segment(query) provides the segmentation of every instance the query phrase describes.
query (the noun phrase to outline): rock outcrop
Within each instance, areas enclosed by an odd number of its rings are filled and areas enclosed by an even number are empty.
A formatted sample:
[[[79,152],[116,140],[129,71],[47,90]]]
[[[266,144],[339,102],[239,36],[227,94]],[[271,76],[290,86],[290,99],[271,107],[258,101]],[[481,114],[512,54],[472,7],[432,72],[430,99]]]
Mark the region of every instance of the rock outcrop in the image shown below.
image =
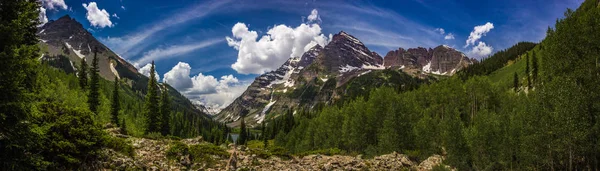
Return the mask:
[[[361,155],[355,156],[334,155],[330,156],[324,155],[292,156],[288,159],[284,159],[277,157],[261,158],[251,152],[243,146],[229,146],[227,151],[231,154],[235,152],[235,164],[230,163],[231,158],[227,158],[212,156],[217,163],[213,165],[207,165],[200,163],[195,163],[190,160],[190,156],[178,156],[173,159],[167,159],[166,152],[174,141],[179,141],[187,145],[194,145],[204,143],[201,138],[177,140],[155,140],[140,138],[128,137],[127,141],[133,144],[135,151],[133,157],[121,154],[111,149],[107,149],[103,150],[103,157],[98,161],[96,166],[86,168],[98,170],[176,170],[187,170],[191,169],[206,170],[233,170],[233,165],[235,165],[236,170],[263,170],[267,171],[276,170],[401,170],[405,169],[412,170],[431,170],[436,166],[441,165],[445,157],[438,155],[434,155],[419,163],[419,162],[412,160],[406,155],[394,152],[386,155],[377,156],[371,159],[363,159]],[[451,170],[454,169],[448,166],[444,166]],[[114,132],[113,137],[119,134]],[[222,145],[221,148],[227,148]]]
[[[439,75],[451,75],[477,61],[475,59],[471,59],[462,53],[446,45],[442,45],[432,49],[431,48],[427,49],[421,47],[417,48],[413,48],[406,50],[400,47],[398,50],[390,51],[384,58],[384,66],[388,68],[394,68],[392,67],[411,69],[418,69],[424,72]]]

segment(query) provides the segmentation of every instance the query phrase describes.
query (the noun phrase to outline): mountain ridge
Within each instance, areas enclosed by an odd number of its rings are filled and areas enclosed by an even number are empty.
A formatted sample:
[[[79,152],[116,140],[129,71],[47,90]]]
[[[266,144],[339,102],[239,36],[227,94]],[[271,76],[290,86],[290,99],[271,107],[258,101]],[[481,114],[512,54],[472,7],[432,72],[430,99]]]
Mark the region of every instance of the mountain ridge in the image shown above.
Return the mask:
[[[391,57],[386,59],[393,51],[389,52],[384,59],[378,54],[368,49],[359,39],[343,31],[332,36],[331,41],[323,47],[317,45],[306,52],[300,57],[292,57],[276,70],[258,76],[242,95],[235,99],[230,105],[223,109],[213,118],[219,121],[233,124],[229,126],[236,126],[242,116],[250,117],[247,121],[250,125],[262,123],[271,112],[280,114],[291,110],[293,114],[301,110],[310,109],[323,104],[331,104],[340,99],[344,99],[346,89],[345,85],[354,79],[375,71],[392,70],[399,70],[421,79],[429,79],[429,74],[444,75],[449,75],[471,64],[472,59],[468,59],[464,54],[446,46],[441,46],[428,50],[424,48],[426,53],[436,55],[425,55],[419,60],[423,62],[414,64],[416,67],[402,67],[402,62],[389,63],[399,59]],[[424,71],[425,65],[420,63],[435,63],[437,66],[433,67],[429,64],[431,69]],[[412,69],[417,71],[408,71]]]

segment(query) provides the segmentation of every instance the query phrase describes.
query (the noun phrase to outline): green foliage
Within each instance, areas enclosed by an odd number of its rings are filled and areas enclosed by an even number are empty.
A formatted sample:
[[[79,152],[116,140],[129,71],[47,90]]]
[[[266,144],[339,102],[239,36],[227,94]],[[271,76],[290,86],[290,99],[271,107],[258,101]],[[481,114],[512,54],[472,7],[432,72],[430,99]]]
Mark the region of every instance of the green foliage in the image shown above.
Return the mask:
[[[115,77],[114,83],[114,87],[112,96],[111,107],[111,122],[116,125],[118,126],[120,125],[119,118],[120,105],[119,96],[119,81],[118,77]]]
[[[514,86],[513,90],[516,92],[518,91],[519,87],[519,78],[517,73],[516,72],[514,73],[513,86],[514,84],[513,88]]]
[[[38,105],[38,109],[41,115],[36,117],[33,121],[37,126],[35,129],[41,139],[41,144],[38,150],[47,163],[49,168],[61,168],[65,169],[72,168],[76,168],[82,165],[93,161],[98,157],[100,148],[103,146],[103,138],[105,135],[100,126],[94,122],[92,118],[93,114],[86,110],[79,108],[69,108],[56,103],[42,103]]]
[[[330,156],[337,155],[342,155],[346,154],[343,150],[336,148],[328,148],[330,149],[326,149],[316,150],[304,152],[298,154],[296,155],[303,156],[313,155],[315,154],[326,155]]]
[[[486,58],[477,63],[475,63],[464,69],[459,71],[456,75],[462,79],[465,80],[473,76],[477,76],[488,75],[497,70],[506,66],[509,61],[513,61],[517,59],[521,55],[530,50],[534,48],[536,45],[535,43],[527,42],[520,42],[515,45],[505,50],[500,51],[488,58]]]
[[[240,133],[236,143],[237,144],[243,145],[247,143],[248,139],[249,139],[247,129],[245,123],[245,116],[242,116],[241,120],[240,129]]]
[[[190,154],[189,153],[189,149],[187,145],[179,141],[174,141],[174,142],[170,144],[170,148],[166,151],[166,155],[168,159],[173,160],[178,160],[178,157],[186,155]]]
[[[37,143],[39,139],[31,130],[32,125],[28,121],[32,114],[34,94],[38,89],[39,85],[37,81],[38,74],[37,69],[39,65],[37,60],[40,56],[37,44],[38,40],[36,35],[37,25],[40,24],[38,19],[40,4],[36,1],[15,0],[0,2],[0,59],[0,95],[0,143],[0,167],[9,170],[34,170],[34,167],[40,164],[40,157],[37,153]]]
[[[160,129],[163,136],[165,136],[171,134],[171,129],[170,131],[171,126],[170,124],[171,108],[171,104],[168,92],[166,86],[163,86],[164,90],[161,94],[160,105],[159,107],[160,111],[161,119]]]
[[[144,110],[144,114],[147,119],[147,126],[146,133],[158,132],[162,131],[160,129],[160,119],[161,117],[159,111],[160,113],[159,104],[159,95],[158,84],[155,76],[154,61],[153,61],[151,66],[150,75],[148,83],[148,91],[145,98]]]
[[[94,51],[94,55],[92,63],[92,67],[90,69],[90,80],[89,87],[88,102],[89,108],[93,113],[97,114],[100,112],[98,112],[100,104],[100,83],[99,66],[97,56],[97,48],[95,48]]]
[[[203,163],[210,167],[214,165],[220,158],[225,158],[229,156],[229,154],[224,148],[209,143],[205,143],[196,145],[189,146],[178,141],[174,141],[170,146],[166,153],[167,158],[171,160],[177,160],[181,156],[189,155],[192,162],[197,163]],[[213,159],[213,156],[218,157]]]
[[[85,91],[88,87],[88,68],[87,63],[85,59],[86,58],[82,58],[78,70],[79,68],[77,75],[79,79],[79,85],[81,89]]]
[[[215,156],[219,158],[225,158],[229,156],[229,153],[222,148],[218,146],[212,144],[206,143],[202,144],[200,144],[191,146],[189,147],[190,159],[194,162],[200,162],[205,163],[209,166],[215,165],[214,164],[218,161],[211,156]]]
[[[114,150],[128,156],[133,157],[134,155],[134,149],[131,143],[127,141],[126,140],[126,139],[110,136],[105,136],[104,143],[106,147]]]
[[[530,62],[529,55],[530,54],[526,54],[525,57],[525,62],[526,64],[525,69],[525,73],[527,80],[527,88],[530,89],[531,89],[531,80],[530,71],[530,67],[529,60]]]

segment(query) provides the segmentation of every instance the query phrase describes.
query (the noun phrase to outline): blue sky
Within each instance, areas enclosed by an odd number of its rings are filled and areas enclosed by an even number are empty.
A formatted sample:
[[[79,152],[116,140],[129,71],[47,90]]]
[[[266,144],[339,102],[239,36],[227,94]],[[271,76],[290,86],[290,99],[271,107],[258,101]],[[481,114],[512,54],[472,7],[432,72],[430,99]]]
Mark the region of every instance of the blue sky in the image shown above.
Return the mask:
[[[339,1],[309,0],[304,1],[288,0],[218,0],[214,1],[162,0],[111,0],[97,1],[75,0],[39,0],[44,2],[47,18],[51,20],[67,14],[79,21],[98,39],[130,62],[142,67],[154,59],[161,79],[170,71],[167,81],[192,99],[208,105],[222,107],[239,95],[258,74],[278,67],[291,54],[295,54],[308,44],[326,44],[328,36],[343,30],[363,41],[367,47],[383,56],[389,51],[399,48],[432,47],[444,44],[451,46],[471,57],[480,58],[499,50],[507,48],[520,41],[538,42],[544,38],[547,28],[554,25],[557,18],[561,18],[566,8],[576,9],[584,0],[504,0],[488,1],[466,0],[384,0],[380,1],[354,0]],[[279,34],[306,38],[306,41],[296,41],[275,36]],[[272,32],[270,39],[262,42],[252,38],[252,30],[258,39]],[[103,16],[103,9],[109,16]],[[244,50],[244,46],[254,48]],[[238,30],[237,35],[231,32]],[[470,39],[472,44],[465,43]],[[290,42],[289,46],[282,45]]]

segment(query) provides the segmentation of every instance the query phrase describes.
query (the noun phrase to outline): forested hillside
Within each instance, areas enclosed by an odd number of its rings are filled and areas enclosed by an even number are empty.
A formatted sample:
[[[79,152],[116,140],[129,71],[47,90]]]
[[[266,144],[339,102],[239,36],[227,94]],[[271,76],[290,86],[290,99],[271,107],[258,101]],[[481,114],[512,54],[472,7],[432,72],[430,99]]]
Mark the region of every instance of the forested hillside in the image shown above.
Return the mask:
[[[554,29],[549,28],[546,39],[539,44],[521,43],[488,58],[453,77],[406,92],[397,92],[397,87],[382,87],[373,91],[367,96],[345,103],[342,107],[330,106],[314,113],[298,115],[286,126],[273,136],[275,143],[297,153],[320,150],[339,149],[350,154],[363,153],[371,156],[397,151],[422,159],[430,154],[447,154],[446,163],[462,170],[577,170],[598,169],[600,157],[600,145],[598,141],[600,125],[597,121],[600,113],[600,54],[600,33],[596,30],[600,22],[600,6],[596,0],[587,0],[577,11],[567,10],[564,19],[559,19]]]
[[[221,143],[225,141],[228,130],[224,125],[208,119],[203,115],[192,113],[184,106],[171,103],[171,96],[167,92],[173,89],[164,84],[158,84],[154,78],[149,79],[148,94],[144,97],[133,91],[130,85],[117,77],[110,81],[100,77],[97,50],[90,53],[89,67],[83,59],[76,69],[73,64],[61,55],[44,58],[41,54],[36,33],[38,22],[39,5],[37,1],[2,1],[0,5],[1,12],[0,17],[0,61],[3,67],[0,71],[0,89],[2,96],[0,100],[0,169],[5,170],[62,170],[83,169],[91,166],[103,157],[100,152],[103,149],[111,149],[125,155],[132,155],[132,146],[124,139],[108,135],[103,129],[118,126],[121,134],[140,137],[159,138],[171,138],[205,136],[210,142]],[[77,70],[65,70],[63,68],[72,68]],[[182,96],[174,99],[181,100]]]

